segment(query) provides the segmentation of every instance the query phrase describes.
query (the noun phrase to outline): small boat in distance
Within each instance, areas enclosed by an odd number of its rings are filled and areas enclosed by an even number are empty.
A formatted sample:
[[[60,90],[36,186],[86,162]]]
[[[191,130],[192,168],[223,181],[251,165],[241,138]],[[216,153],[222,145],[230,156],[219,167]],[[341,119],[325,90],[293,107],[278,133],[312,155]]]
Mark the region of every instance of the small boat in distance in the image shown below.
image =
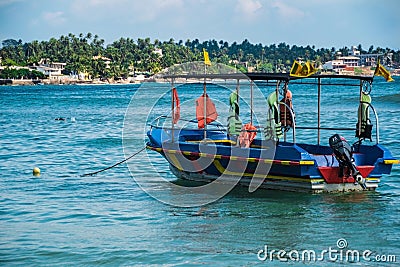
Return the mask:
[[[221,183],[233,180],[241,185],[248,186],[252,192],[258,188],[317,193],[373,190],[377,188],[382,175],[391,173],[392,165],[400,162],[392,156],[390,151],[379,143],[379,123],[376,111],[371,104],[371,91],[374,77],[314,74],[308,77],[294,77],[287,73],[251,73],[241,74],[229,73],[227,74],[192,74],[165,75],[161,78],[168,79],[171,83],[171,116],[159,116],[152,122],[147,133],[148,139],[147,148],[161,154],[169,163],[170,169],[178,178],[209,183],[223,177]],[[332,79],[334,85],[355,88],[359,98],[358,121],[354,128],[321,127],[321,89],[323,85],[332,85]],[[240,83],[250,83],[251,89],[256,82],[267,82],[275,88],[269,93],[266,102],[264,125],[253,125],[253,118],[247,118],[251,121],[245,125],[239,115],[239,91]],[[299,82],[317,85],[318,90],[317,125],[313,127],[307,127],[297,124],[297,116],[291,107],[291,92],[288,85]],[[195,119],[188,119],[184,127],[178,127],[176,123],[180,116],[177,112],[177,95],[174,80],[193,80],[204,81],[202,95],[197,101]],[[228,127],[216,121],[217,112],[207,94],[207,81],[220,80],[237,82],[237,91],[231,93]],[[318,143],[296,143],[296,133],[298,129],[315,131]],[[352,130],[359,141],[351,145],[336,132]],[[321,144],[321,131],[330,131],[329,145]],[[370,114],[375,117],[374,131],[371,123]],[[251,117],[253,113],[253,99],[251,94]],[[161,123],[166,120],[171,123]],[[367,144],[364,140],[371,140]],[[288,138],[290,131],[292,136]]]

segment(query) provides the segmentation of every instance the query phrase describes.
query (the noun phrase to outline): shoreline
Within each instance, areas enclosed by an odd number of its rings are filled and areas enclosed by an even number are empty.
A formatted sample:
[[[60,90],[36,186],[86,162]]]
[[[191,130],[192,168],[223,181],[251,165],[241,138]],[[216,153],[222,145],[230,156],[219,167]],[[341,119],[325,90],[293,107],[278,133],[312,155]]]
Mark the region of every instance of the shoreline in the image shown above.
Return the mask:
[[[138,84],[156,82],[166,82],[162,79],[148,78],[150,79],[143,80],[137,81],[139,80],[107,80],[103,81],[97,80],[87,80],[65,79],[60,79],[54,80],[46,79],[42,80],[38,79],[37,80],[31,79],[0,79],[0,86],[4,85],[5,86],[21,86],[44,85],[117,85]],[[400,74],[394,73],[391,77],[400,77]],[[189,81],[183,78],[182,77],[181,82],[187,82]],[[355,75],[352,73],[345,73],[348,75]],[[364,75],[367,76],[373,76],[372,72],[371,75]]]
[[[41,79],[34,80],[36,79],[0,79],[0,85],[17,86],[21,86],[44,85],[115,85],[122,84],[120,85],[127,84],[140,84],[144,82],[151,82],[149,81],[143,81],[117,80],[119,81],[111,80],[104,81],[96,80],[85,80],[67,79],[53,80],[47,79],[39,80]]]

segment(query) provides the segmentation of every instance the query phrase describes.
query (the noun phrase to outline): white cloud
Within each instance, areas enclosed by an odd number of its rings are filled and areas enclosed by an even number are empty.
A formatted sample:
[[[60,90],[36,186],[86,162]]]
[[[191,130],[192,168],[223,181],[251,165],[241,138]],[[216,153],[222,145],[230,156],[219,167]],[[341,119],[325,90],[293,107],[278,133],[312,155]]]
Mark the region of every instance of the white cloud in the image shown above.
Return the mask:
[[[48,23],[52,25],[59,25],[64,24],[66,20],[64,16],[64,13],[60,11],[56,11],[58,12],[46,12],[42,14],[42,18]]]
[[[111,0],[113,1],[107,0],[90,0],[86,2],[87,4],[88,5],[92,7],[110,7],[122,5],[126,5],[129,4],[129,1],[125,0]],[[79,2],[81,1],[76,1]]]
[[[139,5],[138,3],[137,5],[140,9],[141,10],[137,14],[142,21],[151,21],[155,19],[160,15],[164,13],[166,14],[166,13],[172,9],[174,10],[182,8],[184,5],[183,0],[148,0],[143,6],[141,0]]]
[[[131,11],[133,14],[135,10],[132,10],[132,1],[124,0],[89,0],[87,1],[75,0],[71,2],[71,8],[75,15],[85,16],[90,16],[90,13],[95,14],[98,16],[99,14],[104,15],[108,15],[110,16],[117,15],[124,11]]]
[[[88,1],[89,5],[94,6],[102,5],[107,4],[114,4],[112,3],[116,4],[115,3],[120,1],[116,0],[112,1],[106,0],[90,0]]]
[[[294,7],[290,6],[286,4],[282,1],[281,0],[277,0],[273,2],[272,2],[271,6],[276,9],[279,15],[284,19],[294,19],[303,18],[305,15],[305,13],[301,10]]]
[[[10,5],[17,2],[22,2],[22,0],[0,0],[0,6],[3,6]]]
[[[110,18],[122,19],[123,17],[129,21],[137,21],[148,22],[157,19],[159,15],[164,14],[172,10],[176,10],[184,6],[184,0],[129,0],[87,0],[89,1],[74,0],[71,5],[73,11],[81,16],[87,16],[89,12],[96,14],[99,16],[107,16]]]
[[[258,15],[258,11],[262,8],[262,4],[257,0],[238,0],[236,4],[235,11],[240,14],[244,16],[245,20],[249,20],[250,21],[255,19]]]

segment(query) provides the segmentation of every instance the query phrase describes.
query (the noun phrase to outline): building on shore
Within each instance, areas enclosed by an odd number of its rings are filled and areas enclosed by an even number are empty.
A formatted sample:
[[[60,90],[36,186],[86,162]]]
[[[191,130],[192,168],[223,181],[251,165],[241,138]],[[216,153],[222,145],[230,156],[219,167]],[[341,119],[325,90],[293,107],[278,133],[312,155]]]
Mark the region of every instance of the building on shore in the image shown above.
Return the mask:
[[[153,53],[157,54],[159,57],[163,57],[163,50],[160,48],[155,48],[153,51]]]
[[[349,52],[347,56],[343,56],[340,51],[337,54],[335,60],[328,61],[323,64],[323,69],[326,71],[331,71],[340,74],[344,72],[350,71],[356,68],[373,68],[377,66],[378,61],[385,65],[390,66],[392,61],[392,53],[385,54],[381,53],[367,54],[362,54],[354,45]]]
[[[104,62],[106,70],[107,69],[111,68],[110,67],[111,61],[111,59],[100,55],[98,56],[93,56],[92,59],[95,60],[102,60]]]
[[[338,57],[335,59],[327,62],[323,64],[322,68],[327,71],[332,71],[339,74],[343,71],[347,70],[350,68],[354,69],[355,67],[359,67],[359,63],[360,59],[358,56],[355,56],[359,54],[351,54],[347,56],[342,56],[341,52],[338,52],[336,57]]]
[[[327,71],[332,71],[336,73],[339,73],[346,68],[346,66],[343,61],[344,60],[335,59],[337,60],[332,60],[327,62],[322,65],[323,69]]]
[[[41,59],[38,63],[38,65],[33,67],[40,72],[49,77],[49,79],[57,79],[64,74],[62,74],[62,71],[65,69],[66,63],[53,62],[48,59]]]

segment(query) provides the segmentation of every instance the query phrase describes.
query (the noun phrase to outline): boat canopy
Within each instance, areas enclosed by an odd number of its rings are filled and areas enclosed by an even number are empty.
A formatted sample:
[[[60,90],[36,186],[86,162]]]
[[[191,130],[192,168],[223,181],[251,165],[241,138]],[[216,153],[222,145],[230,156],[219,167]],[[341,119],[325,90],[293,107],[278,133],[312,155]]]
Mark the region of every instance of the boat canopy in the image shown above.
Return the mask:
[[[264,130],[264,136],[269,139],[279,140],[283,135],[286,142],[286,132],[291,128],[293,135],[293,143],[296,143],[296,129],[306,129],[317,130],[317,143],[320,144],[320,130],[346,130],[357,131],[356,137],[358,137],[360,142],[366,139],[371,139],[371,132],[372,128],[367,112],[371,109],[375,115],[376,127],[376,143],[379,143],[379,124],[376,112],[369,101],[365,101],[365,95],[369,95],[372,89],[373,76],[348,75],[326,74],[314,74],[307,76],[293,76],[288,73],[187,73],[189,72],[172,74],[167,73],[155,75],[157,79],[163,79],[171,82],[173,86],[175,81],[183,79],[187,81],[193,80],[204,81],[204,91],[203,95],[206,94],[206,85],[207,81],[235,80],[237,83],[236,95],[230,95],[230,112],[228,120],[228,125],[229,133],[235,135],[239,134],[242,122],[239,118],[239,107],[238,103],[239,87],[240,81],[251,81],[251,93],[253,83],[264,82],[277,85],[274,93],[273,91],[267,99],[269,107],[269,119]],[[343,86],[358,87],[360,100],[359,120],[356,129],[352,128],[337,128],[321,127],[321,86]],[[318,85],[318,122],[316,127],[304,127],[295,125],[295,115],[290,103],[288,103],[284,97],[280,102],[278,98],[279,92],[283,88],[283,95],[287,96],[289,84],[301,84]],[[204,138],[206,138],[206,124],[204,124],[204,113],[207,113],[207,123],[217,118],[209,118],[208,110],[207,106],[214,108],[213,104],[209,104],[204,101],[201,102],[197,101],[197,119],[199,123],[199,128],[204,128]],[[250,123],[253,123],[253,112],[252,95],[251,100]],[[282,109],[284,117],[278,115]]]
[[[284,81],[299,80],[315,78],[322,78],[320,79],[331,78],[348,79],[373,82],[373,76],[346,75],[326,74],[316,74],[306,77],[296,77],[292,76],[288,73],[229,73],[227,74],[192,74],[158,75],[157,78],[168,79],[176,79],[180,78],[187,79],[216,79],[237,80],[241,80],[248,79],[254,81]]]

